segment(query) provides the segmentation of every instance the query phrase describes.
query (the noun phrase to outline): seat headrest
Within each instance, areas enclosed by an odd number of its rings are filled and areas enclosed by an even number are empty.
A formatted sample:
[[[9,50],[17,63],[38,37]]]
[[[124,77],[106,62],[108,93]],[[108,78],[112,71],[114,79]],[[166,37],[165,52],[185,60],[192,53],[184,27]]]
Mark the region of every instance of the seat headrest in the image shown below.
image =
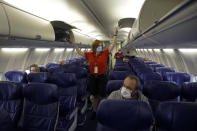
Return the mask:
[[[161,81],[162,79],[161,75],[159,73],[153,72],[146,72],[148,73],[144,73],[140,75],[140,79],[144,81],[144,82],[147,81],[152,80],[156,80]]]
[[[50,78],[50,82],[55,84],[60,87],[65,88],[72,86],[75,86],[77,83],[77,79],[75,74],[73,73],[53,73],[53,74]]]
[[[48,82],[48,78],[49,76],[47,72],[34,72],[29,74],[28,74],[27,78],[28,82],[34,82],[43,83],[47,83]]]
[[[46,72],[46,68],[42,66],[39,66],[40,70],[40,72]]]
[[[46,69],[48,69],[54,67],[59,67],[59,64],[55,63],[49,63],[46,65]]]
[[[87,77],[87,73],[88,75],[87,71],[88,70],[82,67],[71,66],[69,67],[64,71],[67,73],[75,73],[75,74],[78,79]]]
[[[148,65],[151,64],[158,64],[156,62],[150,61],[145,61],[144,63]]]
[[[168,131],[166,130],[175,131],[196,131],[197,129],[197,123],[196,125],[197,117],[197,103],[193,103],[187,102],[188,103],[183,102],[179,103],[180,102],[163,102],[159,104],[159,105],[156,116],[156,120],[157,128],[160,130]]]
[[[5,77],[7,81],[17,82],[26,83],[27,82],[26,78],[27,74],[25,72],[17,71],[9,71],[5,73]]]
[[[110,95],[110,93],[116,90],[118,90],[123,86],[123,82],[125,81],[121,80],[110,80],[107,82],[106,91],[107,95]]]
[[[97,113],[97,120],[102,124],[105,126],[112,128],[116,130],[126,131],[137,130],[150,129],[150,127],[153,123],[153,115],[149,105],[147,103],[133,100],[103,100],[99,105]]]
[[[159,72],[159,71],[164,72],[174,72],[176,71],[172,68],[168,67],[156,67],[156,71]]]
[[[111,73],[109,77],[110,80],[123,80],[129,75],[134,75],[134,73],[133,72],[125,71],[115,71]]]
[[[146,73],[152,73],[153,72],[152,69],[146,67],[144,68],[137,68],[136,67],[135,72],[139,75]]]
[[[164,67],[164,65],[160,64],[149,64],[149,65],[154,72],[156,69],[156,67]]]
[[[186,73],[182,72],[167,72],[166,75],[166,79],[169,81],[173,81],[177,83],[179,87],[180,89],[181,87],[184,81],[185,82],[189,82],[190,80],[190,75]]]
[[[53,84],[41,83],[32,83],[28,84],[24,89],[23,87],[23,94],[25,98],[29,101],[33,102],[33,103],[41,105],[53,103],[58,101],[58,88],[57,86]]]
[[[175,82],[163,81],[147,81],[144,83],[143,94],[146,96],[150,99],[163,101],[167,100],[171,100],[175,99],[179,96],[180,92],[180,89],[179,89],[177,84]]]
[[[114,67],[114,70],[117,71],[130,71],[132,69],[130,67],[126,66],[118,66]]]
[[[185,82],[182,87],[181,94],[181,95],[184,99],[193,100],[197,99],[197,82]]]
[[[6,82],[1,81],[0,84],[0,99],[3,100],[13,100],[22,98],[22,88],[17,84],[12,82],[8,82],[4,81]]]

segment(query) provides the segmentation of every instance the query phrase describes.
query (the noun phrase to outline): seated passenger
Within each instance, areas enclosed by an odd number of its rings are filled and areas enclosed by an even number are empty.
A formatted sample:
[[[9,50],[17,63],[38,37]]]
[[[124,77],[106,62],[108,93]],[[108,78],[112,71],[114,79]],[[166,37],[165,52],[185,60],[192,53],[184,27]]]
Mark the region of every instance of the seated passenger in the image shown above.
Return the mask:
[[[65,64],[64,60],[60,60],[59,63],[60,66]]]
[[[129,59],[125,57],[123,58],[123,62],[129,62]]]
[[[40,72],[40,69],[37,64],[32,64],[30,67],[30,72]]]
[[[114,58],[116,59],[122,57],[123,57],[123,52],[120,51],[122,50],[117,50],[119,51],[115,53]]]
[[[138,77],[130,75],[126,77],[123,84],[122,88],[118,89],[120,90],[114,91],[109,95],[108,99],[117,99],[130,100],[134,100],[143,101],[149,104],[148,99],[148,98],[143,95],[140,91],[139,89],[140,85],[140,79],[139,81]]]
[[[144,58],[144,62],[150,61],[149,58]]]

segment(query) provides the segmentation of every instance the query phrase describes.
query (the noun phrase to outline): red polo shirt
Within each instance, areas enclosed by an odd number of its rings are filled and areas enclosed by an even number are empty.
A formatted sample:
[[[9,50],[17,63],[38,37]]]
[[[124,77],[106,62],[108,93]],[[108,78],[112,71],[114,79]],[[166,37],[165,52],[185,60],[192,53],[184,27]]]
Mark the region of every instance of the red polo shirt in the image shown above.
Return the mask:
[[[90,68],[90,72],[91,74],[97,76],[95,75],[100,75],[105,74],[106,70],[107,63],[107,59],[109,55],[109,50],[107,49],[105,50],[101,52],[100,52],[98,56],[92,52],[85,52],[84,54],[86,59],[87,58],[89,60]],[[94,67],[97,66],[98,68],[98,73],[94,73]]]

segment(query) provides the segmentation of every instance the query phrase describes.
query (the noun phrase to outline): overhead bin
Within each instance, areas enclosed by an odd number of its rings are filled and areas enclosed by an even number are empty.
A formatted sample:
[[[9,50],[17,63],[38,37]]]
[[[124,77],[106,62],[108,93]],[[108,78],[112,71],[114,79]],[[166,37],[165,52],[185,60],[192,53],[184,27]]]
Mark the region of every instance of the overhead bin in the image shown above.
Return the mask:
[[[9,36],[12,38],[17,38],[32,39],[41,40],[54,41],[55,39],[55,34],[52,26],[50,22],[41,18],[28,13],[13,7],[6,4],[2,4],[2,5],[4,8],[7,15],[10,27],[10,32]],[[7,23],[5,22],[0,25],[4,27],[5,26],[7,26]],[[0,13],[2,15],[3,10]],[[2,17],[0,21],[2,22]],[[2,28],[1,26],[0,28]],[[4,30],[6,30],[5,28]],[[5,32],[6,34],[6,31]]]
[[[3,36],[8,36],[9,34],[9,27],[7,17],[5,11],[4,11],[2,3],[0,3],[0,35]]]
[[[159,20],[146,30],[135,36],[134,37],[133,41],[128,44],[128,48],[134,47],[139,48],[186,48],[197,47],[196,43],[197,41],[196,37],[197,29],[197,2],[195,1],[185,1],[177,6],[166,15]]]
[[[77,31],[72,30],[74,31],[72,31],[74,36],[74,41],[77,43],[79,43],[87,45],[91,45],[92,43],[95,39],[86,35],[82,34]]]

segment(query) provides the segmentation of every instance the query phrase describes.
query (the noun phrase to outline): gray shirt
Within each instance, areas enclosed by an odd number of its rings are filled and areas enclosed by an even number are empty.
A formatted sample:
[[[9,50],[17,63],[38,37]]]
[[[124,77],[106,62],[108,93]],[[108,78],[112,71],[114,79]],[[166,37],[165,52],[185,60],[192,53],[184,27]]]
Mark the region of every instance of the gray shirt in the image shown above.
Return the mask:
[[[124,100],[126,99],[122,97],[121,92],[121,88],[120,90],[114,91],[109,95],[107,99],[117,99],[122,100],[120,99]],[[139,101],[143,101],[147,103],[148,105],[149,103],[148,98],[145,96],[139,91],[138,92],[138,96],[137,100]]]

